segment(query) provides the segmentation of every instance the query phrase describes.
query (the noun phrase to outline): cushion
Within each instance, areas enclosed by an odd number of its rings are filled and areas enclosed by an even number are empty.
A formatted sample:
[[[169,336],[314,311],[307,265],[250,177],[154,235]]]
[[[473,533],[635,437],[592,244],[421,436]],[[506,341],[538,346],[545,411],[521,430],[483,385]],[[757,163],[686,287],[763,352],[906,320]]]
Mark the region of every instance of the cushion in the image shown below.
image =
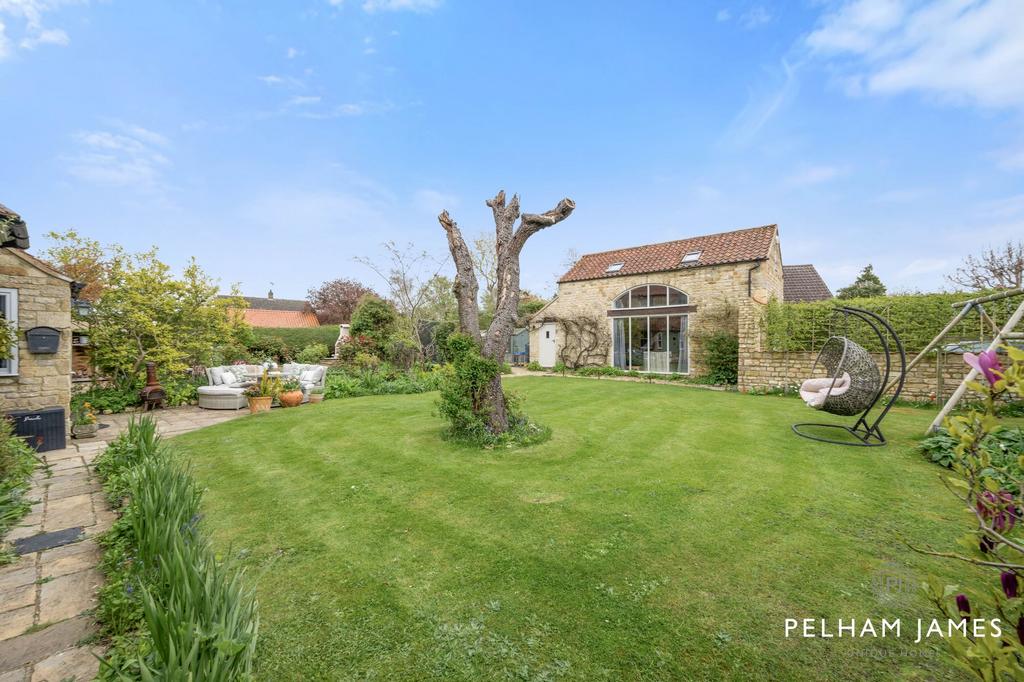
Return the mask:
[[[224,385],[220,385],[216,386],[201,386],[197,388],[197,393],[204,395],[215,396],[222,396],[233,395],[235,396],[242,395],[245,390],[241,388],[231,387]]]
[[[841,376],[836,379],[834,385],[832,378],[807,379],[800,387],[800,395],[807,405],[816,409],[820,409],[829,397],[842,395],[850,389],[852,382],[849,373],[844,372]]]
[[[301,372],[299,377],[301,382],[305,382],[314,383],[319,380],[319,371],[316,369],[306,369]]]
[[[230,386],[238,381],[238,377],[234,373],[229,370],[224,370],[221,377],[221,383]]]
[[[212,381],[212,385],[218,385],[223,383],[222,375],[224,370],[220,367],[214,367],[210,369],[210,373]]]

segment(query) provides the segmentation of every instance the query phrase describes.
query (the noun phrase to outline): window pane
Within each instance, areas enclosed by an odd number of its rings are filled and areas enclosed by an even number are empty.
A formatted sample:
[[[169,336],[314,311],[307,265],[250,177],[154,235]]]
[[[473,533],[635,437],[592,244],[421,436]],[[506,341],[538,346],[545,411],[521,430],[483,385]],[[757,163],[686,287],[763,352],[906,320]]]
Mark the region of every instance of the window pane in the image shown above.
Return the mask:
[[[615,299],[613,307],[617,309],[628,308],[629,306],[629,293],[628,291]]]
[[[675,289],[669,288],[669,305],[684,305],[687,303],[687,299],[686,295],[682,292]]]
[[[650,285],[649,290],[649,305],[652,307],[667,305],[667,288],[662,285]]]
[[[628,369],[644,371],[644,358],[647,351],[648,336],[647,331],[647,318],[630,318],[630,342],[629,365]]]
[[[633,289],[631,292],[631,308],[641,308],[648,307],[648,301],[647,286],[642,286]]]
[[[688,357],[687,348],[688,344],[687,333],[687,316],[671,316],[669,320],[670,367],[672,372],[684,373],[688,373]]]
[[[629,339],[628,335],[629,323],[629,318],[615,318],[613,326],[613,363],[615,367],[622,369],[627,369],[628,365],[628,357]]]
[[[669,369],[669,351],[668,318],[663,316],[649,317],[649,351],[647,357],[647,372],[667,373]]]

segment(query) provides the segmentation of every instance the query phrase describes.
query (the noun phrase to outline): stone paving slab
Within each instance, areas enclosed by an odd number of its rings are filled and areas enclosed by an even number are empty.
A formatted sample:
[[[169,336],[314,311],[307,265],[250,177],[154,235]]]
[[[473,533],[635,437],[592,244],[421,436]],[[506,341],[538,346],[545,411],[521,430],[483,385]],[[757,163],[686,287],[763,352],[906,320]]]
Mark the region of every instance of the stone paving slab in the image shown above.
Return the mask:
[[[97,648],[84,644],[97,630],[91,615],[103,577],[97,567],[102,553],[94,538],[109,529],[117,518],[107,504],[100,485],[92,470],[92,462],[113,438],[126,428],[130,415],[103,415],[99,419],[110,426],[100,430],[96,439],[72,441],[67,449],[42,453],[48,467],[34,473],[28,499],[35,500],[29,514],[4,537],[5,542],[30,539],[38,544],[12,564],[0,568],[0,682],[56,682],[69,679],[92,680],[98,669]],[[168,437],[248,415],[247,411],[207,411],[192,407],[154,412],[159,433]],[[72,543],[42,550],[42,533],[75,529]]]

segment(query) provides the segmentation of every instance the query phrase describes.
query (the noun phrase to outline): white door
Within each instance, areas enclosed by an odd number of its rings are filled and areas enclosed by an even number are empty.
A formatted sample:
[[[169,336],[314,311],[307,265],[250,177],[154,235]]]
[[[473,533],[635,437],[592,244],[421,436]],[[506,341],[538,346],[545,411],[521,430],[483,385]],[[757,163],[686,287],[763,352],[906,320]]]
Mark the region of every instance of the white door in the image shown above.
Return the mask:
[[[541,324],[539,335],[539,364],[543,367],[549,368],[554,366],[556,361],[556,324],[552,322],[546,322]]]

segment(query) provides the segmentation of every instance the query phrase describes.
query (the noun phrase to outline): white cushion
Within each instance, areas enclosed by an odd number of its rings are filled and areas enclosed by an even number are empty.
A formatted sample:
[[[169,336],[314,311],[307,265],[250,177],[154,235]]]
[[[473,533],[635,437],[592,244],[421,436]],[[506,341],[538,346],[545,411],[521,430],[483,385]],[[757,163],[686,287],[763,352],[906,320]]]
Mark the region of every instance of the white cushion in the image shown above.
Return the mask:
[[[212,385],[218,385],[223,383],[222,375],[224,370],[220,367],[214,367],[210,369],[212,381]]]
[[[224,370],[221,377],[221,383],[227,385],[233,384],[238,382],[238,377],[232,372],[228,370]]]
[[[800,387],[800,395],[807,405],[816,409],[820,409],[829,397],[842,395],[852,387],[850,374],[845,372],[833,382],[832,378],[807,379]]]
[[[235,388],[224,385],[220,385],[216,386],[201,386],[197,388],[197,393],[210,396],[243,395],[244,389],[240,388]]]
[[[318,372],[314,369],[308,369],[302,371],[299,378],[301,382],[316,382],[318,379]]]

